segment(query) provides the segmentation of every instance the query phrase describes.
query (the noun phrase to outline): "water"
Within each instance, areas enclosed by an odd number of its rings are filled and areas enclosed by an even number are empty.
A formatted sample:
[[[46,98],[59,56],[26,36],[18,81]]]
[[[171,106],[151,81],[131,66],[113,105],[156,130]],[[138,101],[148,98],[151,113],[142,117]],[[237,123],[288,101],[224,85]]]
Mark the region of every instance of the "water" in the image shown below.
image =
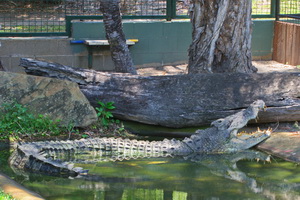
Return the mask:
[[[264,161],[257,162],[252,155],[215,155],[209,156],[197,155],[186,158],[144,158],[112,162],[104,162],[92,164],[78,164],[79,166],[90,169],[89,174],[94,175],[73,179],[54,177],[44,175],[30,174],[18,171],[14,171],[6,165],[7,151],[2,151],[0,159],[1,165],[1,171],[5,173],[29,189],[38,193],[48,200],[132,200],[188,200],[209,199],[209,200],[228,199],[300,199],[300,167],[293,163],[274,158],[271,163]],[[260,159],[267,159],[266,154],[254,153],[256,157],[260,157]],[[244,160],[245,156],[254,160]]]

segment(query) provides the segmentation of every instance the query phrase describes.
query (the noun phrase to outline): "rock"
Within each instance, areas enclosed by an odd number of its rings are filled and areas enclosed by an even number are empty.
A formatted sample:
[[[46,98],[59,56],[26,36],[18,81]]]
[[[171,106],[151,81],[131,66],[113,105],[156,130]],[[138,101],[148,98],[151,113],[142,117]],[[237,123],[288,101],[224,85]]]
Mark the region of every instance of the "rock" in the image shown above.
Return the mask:
[[[97,118],[96,112],[85,97],[81,92],[76,83],[50,78],[40,77],[14,73],[2,72],[0,70],[0,105],[6,102],[16,101],[21,104],[29,108],[29,110],[35,113],[46,115],[52,119],[62,119],[61,123],[64,125],[71,123],[77,127],[84,127],[96,122]]]

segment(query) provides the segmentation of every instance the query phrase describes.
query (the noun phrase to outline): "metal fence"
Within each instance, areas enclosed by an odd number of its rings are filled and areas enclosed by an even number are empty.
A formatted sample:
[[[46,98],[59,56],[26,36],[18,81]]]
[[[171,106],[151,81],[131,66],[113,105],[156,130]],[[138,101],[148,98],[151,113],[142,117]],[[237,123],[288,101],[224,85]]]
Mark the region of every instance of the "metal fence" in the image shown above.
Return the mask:
[[[278,10],[276,18],[278,20],[282,20],[295,23],[300,23],[300,1],[298,0],[282,0],[278,2],[277,8]]]
[[[275,17],[276,5],[276,1],[274,0],[252,0],[252,14],[253,18],[273,18]]]
[[[61,2],[57,0],[1,0],[0,5],[0,36],[5,35],[9,36],[26,34],[38,35],[58,33],[62,33],[66,31],[65,30],[66,2]]]
[[[22,36],[67,35],[70,30],[70,24],[73,19],[101,19],[100,5],[98,0],[0,0],[0,36]],[[189,0],[120,0],[121,4],[121,11],[124,19],[165,19],[169,20],[179,18],[188,18]],[[252,0],[253,4],[253,18],[274,18],[275,14],[276,0]],[[286,1],[286,2],[299,1],[299,0]],[[298,2],[295,6],[299,6]]]

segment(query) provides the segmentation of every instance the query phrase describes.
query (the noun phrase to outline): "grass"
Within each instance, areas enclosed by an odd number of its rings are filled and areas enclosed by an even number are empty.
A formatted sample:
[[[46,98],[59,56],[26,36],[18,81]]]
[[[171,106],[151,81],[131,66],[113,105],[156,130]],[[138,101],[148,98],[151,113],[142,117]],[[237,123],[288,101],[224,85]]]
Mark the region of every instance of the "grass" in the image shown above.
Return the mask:
[[[5,193],[1,190],[0,191],[0,200],[17,200],[10,195]]]
[[[14,140],[30,141],[55,139],[53,140],[77,139],[91,137],[103,137],[101,136],[110,137],[108,136],[117,137],[129,137],[131,136],[124,128],[123,124],[119,120],[115,120],[111,112],[114,109],[113,102],[104,103],[100,101],[98,101],[99,107],[96,108],[97,112],[98,120],[96,123],[84,128],[77,128],[70,124],[66,126],[60,124],[60,120],[53,120],[44,115],[34,114],[28,110],[28,108],[16,102],[11,102],[0,105],[0,141],[9,139]]]
[[[7,139],[12,136],[17,139],[25,136],[29,137],[36,136],[59,135],[63,132],[69,132],[73,131],[73,126],[60,126],[60,120],[52,120],[46,116],[38,114],[34,114],[28,110],[28,108],[16,102],[8,102],[10,103],[5,103],[0,106],[0,139]]]

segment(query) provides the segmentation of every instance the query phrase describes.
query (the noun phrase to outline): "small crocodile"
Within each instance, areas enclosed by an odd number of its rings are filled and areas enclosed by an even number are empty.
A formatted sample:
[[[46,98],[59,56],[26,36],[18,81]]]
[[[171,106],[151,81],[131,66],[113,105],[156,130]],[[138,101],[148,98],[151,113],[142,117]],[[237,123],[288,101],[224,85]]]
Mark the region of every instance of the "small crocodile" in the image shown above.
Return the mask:
[[[222,119],[211,122],[211,127],[204,130],[197,130],[195,134],[182,140],[170,139],[165,139],[162,141],[144,141],[115,138],[93,138],[77,140],[32,142],[28,143],[20,143],[12,154],[9,161],[14,168],[36,172],[46,173],[51,175],[70,176],[76,176],[87,172],[81,168],[73,166],[75,162],[93,161],[104,159],[108,159],[112,161],[131,158],[148,157],[185,156],[196,154],[208,154],[229,153],[240,152],[248,149],[258,144],[270,136],[271,132],[269,129],[264,131],[258,130],[250,134],[242,132],[238,133],[239,129],[243,128],[250,120],[256,119],[259,111],[265,109],[265,103],[261,100],[257,100],[246,109]]]

